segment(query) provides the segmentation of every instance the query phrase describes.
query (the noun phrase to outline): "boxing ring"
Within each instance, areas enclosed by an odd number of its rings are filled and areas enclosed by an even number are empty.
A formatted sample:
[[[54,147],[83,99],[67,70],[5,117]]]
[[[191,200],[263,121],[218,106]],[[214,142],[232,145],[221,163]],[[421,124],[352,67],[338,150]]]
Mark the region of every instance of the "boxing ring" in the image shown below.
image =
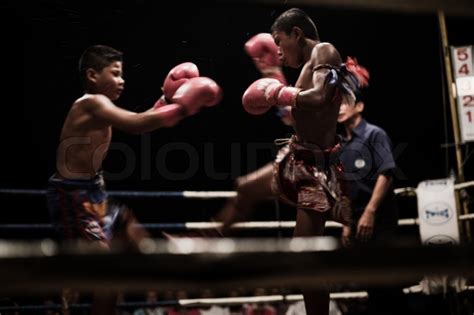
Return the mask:
[[[336,292],[337,288],[348,283],[364,285],[403,285],[407,283],[417,284],[424,277],[443,275],[450,277],[474,278],[474,246],[472,242],[455,245],[424,246],[416,242],[395,242],[381,245],[372,244],[361,247],[343,248],[338,239],[328,236],[313,238],[227,238],[181,237],[170,240],[144,239],[136,251],[117,243],[112,243],[111,249],[107,251],[80,243],[57,243],[51,239],[28,241],[0,240],[0,279],[7,285],[0,286],[2,294],[40,294],[45,292],[56,293],[65,287],[73,287],[79,291],[108,290],[139,292],[155,288],[169,290],[210,288],[218,291],[234,287],[283,287],[291,290],[310,289],[331,289],[331,299],[363,299],[368,297],[368,292]],[[422,1],[390,0],[379,2],[368,0],[316,0],[288,1],[293,5],[315,5],[409,12],[437,12],[441,10],[449,14],[459,16],[474,16],[474,2],[467,0],[454,1],[444,0]],[[153,303],[141,302],[118,303],[117,308],[130,309],[138,307],[179,305],[185,307],[208,305],[235,305],[265,302],[273,303],[298,301],[303,299],[302,295],[282,294],[277,295],[198,299],[178,299]],[[180,199],[211,200],[236,197],[236,191],[121,191],[107,191],[110,197],[129,199]],[[150,231],[172,231],[177,232],[213,230],[219,227],[219,222],[201,222],[157,223],[147,222],[139,224]],[[270,230],[293,229],[296,221],[282,221],[278,217],[273,221],[238,222],[231,227],[236,230]],[[34,231],[53,232],[53,224],[41,223],[0,223],[0,231]],[[0,188],[0,196],[45,196],[46,189],[18,189]],[[61,310],[61,304],[41,305],[0,306],[0,311],[20,310],[33,312],[39,310]],[[416,196],[416,189],[411,187],[395,189],[395,195],[412,197]],[[398,226],[417,226],[420,218],[405,218],[398,221]],[[90,309],[90,303],[69,304],[70,309]],[[458,220],[465,222],[474,220],[474,213],[458,215]],[[454,185],[457,191],[474,186],[474,181]],[[342,228],[338,222],[327,221],[326,228]],[[258,2],[268,4],[282,4],[279,0],[259,0]],[[474,290],[473,285],[462,288],[467,291]]]
[[[94,289],[139,292],[153,288],[176,290],[183,288],[197,290],[204,287],[219,291],[234,287],[283,287],[290,290],[309,288],[337,288],[348,283],[357,283],[361,285],[398,285],[410,283],[415,284],[425,277],[440,275],[451,277],[473,278],[474,274],[474,247],[471,243],[452,246],[424,246],[416,242],[401,241],[396,243],[349,248],[342,247],[336,238],[326,236],[313,238],[228,238],[178,237],[171,240],[145,239],[139,245],[138,250],[131,251],[122,245],[113,243],[110,252],[79,243],[55,243],[51,238],[33,242],[9,241],[0,241],[0,277],[10,285],[0,288],[3,293],[25,293],[56,292],[72,283],[78,291]],[[286,303],[303,299],[301,295],[281,295],[207,299],[191,299],[162,301],[152,304],[143,302],[121,303],[118,308],[130,309],[134,307],[173,305],[188,307],[207,305],[234,305],[258,301],[272,303]],[[110,191],[109,196],[126,199],[192,199],[207,200],[233,198],[237,194],[233,191]],[[217,222],[184,222],[180,223],[140,223],[148,230],[174,231],[213,230],[221,225]],[[237,230],[269,230],[294,228],[295,221],[266,221],[238,222],[231,227]],[[51,224],[0,224],[0,230],[8,231],[37,230],[54,231]],[[0,189],[0,195],[45,196],[46,190],[18,189]],[[354,292],[331,292],[331,299],[367,299],[367,291]],[[14,310],[60,309],[60,305],[25,305],[3,309]],[[394,190],[396,195],[410,197],[416,196],[416,188],[407,187]],[[419,222],[418,218],[399,219],[399,226],[416,226]],[[474,181],[456,185],[454,189],[459,190],[474,186]],[[474,220],[474,214],[459,215],[459,221]],[[90,304],[70,304],[71,309],[89,308]],[[326,228],[341,228],[340,223],[328,221]],[[406,288],[405,293],[410,294],[421,290]],[[474,290],[468,284],[463,290]]]

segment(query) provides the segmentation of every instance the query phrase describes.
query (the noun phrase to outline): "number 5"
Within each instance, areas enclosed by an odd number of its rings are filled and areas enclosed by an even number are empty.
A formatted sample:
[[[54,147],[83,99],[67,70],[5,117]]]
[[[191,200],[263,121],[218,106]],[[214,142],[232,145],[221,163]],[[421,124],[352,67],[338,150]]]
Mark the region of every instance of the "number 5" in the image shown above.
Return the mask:
[[[459,61],[464,61],[468,59],[469,58],[469,54],[467,48],[460,48],[458,49],[457,50],[457,57]]]

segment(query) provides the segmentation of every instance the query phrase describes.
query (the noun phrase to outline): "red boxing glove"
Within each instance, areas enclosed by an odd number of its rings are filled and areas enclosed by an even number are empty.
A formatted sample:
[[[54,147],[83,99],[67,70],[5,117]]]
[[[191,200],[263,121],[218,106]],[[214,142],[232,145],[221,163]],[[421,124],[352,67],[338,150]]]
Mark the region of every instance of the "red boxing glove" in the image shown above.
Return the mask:
[[[199,77],[195,78],[192,78],[178,88],[172,99],[173,103],[176,103],[185,107],[187,115],[192,115],[198,112],[203,107],[210,107],[219,103],[222,98],[222,90],[216,82],[209,78],[205,77]]]
[[[244,48],[247,53],[253,60],[257,68],[262,74],[265,77],[269,77],[274,78],[285,84],[287,83],[282,72],[280,68],[281,63],[278,54],[278,48],[274,41],[272,35],[268,33],[259,33],[246,42]]]
[[[278,55],[278,49],[271,34],[267,33],[259,33],[251,38],[246,42],[244,47],[249,56],[260,60],[262,65],[264,64],[269,67],[273,67],[280,66],[280,63]]]
[[[189,79],[194,78],[199,76],[199,71],[197,67],[194,63],[189,62],[185,62],[178,65],[173,68],[168,74],[164,81],[163,88],[163,92],[166,99],[170,100],[174,95],[178,88],[189,80]]]
[[[242,99],[242,103],[246,111],[251,114],[256,115],[262,114],[269,110],[273,106],[295,106],[297,96],[301,89],[293,87],[288,87],[281,83],[277,79],[269,78],[264,78],[256,81],[249,86],[243,95]]]
[[[194,63],[189,62],[185,62],[178,65],[171,69],[164,81],[162,89],[163,93],[164,93],[162,97],[156,101],[153,107],[155,110],[170,103],[169,101],[173,96],[179,87],[190,79],[199,76],[199,71],[197,67]]]

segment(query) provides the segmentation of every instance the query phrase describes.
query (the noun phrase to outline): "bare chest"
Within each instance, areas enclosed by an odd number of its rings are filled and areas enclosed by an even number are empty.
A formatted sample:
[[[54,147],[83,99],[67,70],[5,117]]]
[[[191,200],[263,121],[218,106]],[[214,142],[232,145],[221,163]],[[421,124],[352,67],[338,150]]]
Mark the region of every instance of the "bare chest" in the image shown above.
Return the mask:
[[[302,70],[299,77],[298,78],[296,83],[295,86],[304,90],[306,90],[312,88],[313,83],[312,82],[312,75],[313,73],[310,65],[305,65]]]

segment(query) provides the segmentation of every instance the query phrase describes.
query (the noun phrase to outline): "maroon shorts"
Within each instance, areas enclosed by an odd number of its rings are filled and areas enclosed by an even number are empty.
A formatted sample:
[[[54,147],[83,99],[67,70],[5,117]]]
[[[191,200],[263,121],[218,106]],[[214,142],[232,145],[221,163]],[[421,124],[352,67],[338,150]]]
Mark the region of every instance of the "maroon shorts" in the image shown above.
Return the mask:
[[[272,188],[277,195],[284,201],[300,209],[307,209],[322,212],[330,211],[329,216],[334,220],[344,223],[349,223],[351,210],[348,195],[348,190],[345,184],[342,180],[343,168],[339,158],[341,147],[339,141],[333,148],[322,150],[313,144],[299,143],[293,137],[288,144],[280,150],[274,163],[275,167]]]

